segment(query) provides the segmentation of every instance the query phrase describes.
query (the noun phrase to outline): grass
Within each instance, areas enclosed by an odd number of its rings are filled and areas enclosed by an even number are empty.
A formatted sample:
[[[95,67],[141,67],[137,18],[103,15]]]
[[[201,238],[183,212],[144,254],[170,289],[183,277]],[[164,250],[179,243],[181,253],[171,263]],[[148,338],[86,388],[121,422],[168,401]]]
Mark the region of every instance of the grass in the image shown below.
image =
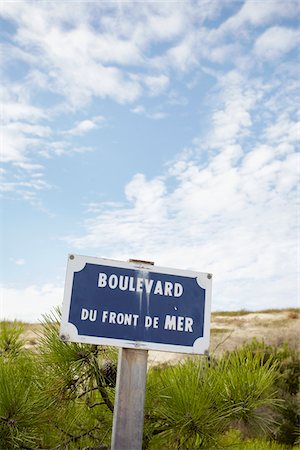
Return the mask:
[[[300,313],[300,308],[284,308],[280,309],[268,309],[256,311],[256,313],[280,313],[289,312]]]
[[[299,312],[294,311],[290,311],[288,314],[288,319],[298,319],[299,317]]]
[[[245,316],[251,314],[272,314],[289,313],[292,317],[289,318],[297,318],[300,313],[300,308],[283,308],[281,309],[267,309],[255,311],[252,311],[245,309],[234,311],[218,311],[212,312],[212,316],[234,317],[239,316]]]
[[[251,311],[247,311],[249,310],[241,309],[243,310],[233,311],[223,311],[213,312],[212,315],[213,316],[233,317],[238,316],[243,316],[254,313]]]
[[[256,321],[255,324],[256,326],[261,327],[271,328],[276,327],[281,327],[288,326],[288,325],[290,322],[291,321],[287,318],[283,318],[285,319],[276,319],[269,322],[263,321]]]
[[[226,326],[232,326],[235,328],[243,328],[246,324],[246,322],[240,318],[238,317],[225,317],[221,318],[217,318],[212,320],[216,323],[219,323]]]
[[[211,334],[219,334],[230,333],[234,330],[227,328],[211,328]]]

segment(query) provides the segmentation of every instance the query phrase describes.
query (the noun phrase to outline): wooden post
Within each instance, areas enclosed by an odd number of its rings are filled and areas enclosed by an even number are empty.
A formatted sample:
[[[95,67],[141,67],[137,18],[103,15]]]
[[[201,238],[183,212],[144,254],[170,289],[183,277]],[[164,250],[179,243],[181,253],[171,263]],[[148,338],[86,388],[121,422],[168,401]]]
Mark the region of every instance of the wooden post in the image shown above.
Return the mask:
[[[112,435],[111,450],[141,450],[142,446],[144,417],[144,407],[146,387],[146,381],[148,354],[148,350],[121,348],[119,352],[117,375]],[[140,267],[147,268],[147,266],[153,266],[154,262],[130,259],[129,262],[135,263]]]
[[[144,407],[146,378],[148,354],[148,350],[141,350],[121,348],[119,352],[116,392],[116,397],[114,409],[111,450],[141,450],[142,446],[144,415]]]

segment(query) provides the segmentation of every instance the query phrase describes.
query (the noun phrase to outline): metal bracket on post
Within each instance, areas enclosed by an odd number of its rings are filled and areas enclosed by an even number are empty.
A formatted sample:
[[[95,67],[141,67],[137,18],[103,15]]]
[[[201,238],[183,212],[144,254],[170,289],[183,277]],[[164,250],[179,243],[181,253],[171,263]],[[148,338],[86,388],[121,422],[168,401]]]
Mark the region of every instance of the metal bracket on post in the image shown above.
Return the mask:
[[[148,350],[120,348],[119,354],[116,387],[116,395],[114,411],[112,434],[111,450],[141,450],[142,446],[144,417],[144,407],[146,387],[146,381],[148,354]],[[129,259],[129,262],[143,266],[153,266],[153,262]]]

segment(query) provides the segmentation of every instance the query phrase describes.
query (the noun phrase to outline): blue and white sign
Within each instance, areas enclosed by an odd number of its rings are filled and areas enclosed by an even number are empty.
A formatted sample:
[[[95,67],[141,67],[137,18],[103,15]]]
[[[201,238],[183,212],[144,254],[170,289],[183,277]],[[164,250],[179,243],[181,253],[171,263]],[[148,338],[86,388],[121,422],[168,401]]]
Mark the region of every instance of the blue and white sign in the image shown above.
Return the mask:
[[[153,266],[140,262],[125,262],[75,255],[69,255],[60,332],[62,340],[68,341],[139,349],[201,354],[208,350],[209,342],[212,276],[208,274]]]

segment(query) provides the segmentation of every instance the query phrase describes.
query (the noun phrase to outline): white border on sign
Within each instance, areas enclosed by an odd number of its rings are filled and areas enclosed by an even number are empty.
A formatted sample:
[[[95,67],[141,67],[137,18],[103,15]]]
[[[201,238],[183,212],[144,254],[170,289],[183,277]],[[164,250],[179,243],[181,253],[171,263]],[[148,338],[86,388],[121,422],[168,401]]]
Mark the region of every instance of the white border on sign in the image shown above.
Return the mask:
[[[62,316],[60,330],[60,336],[62,340],[67,341],[81,343],[113,346],[126,348],[172,352],[196,354],[203,354],[208,351],[209,346],[212,286],[212,274],[156,266],[141,262],[125,262],[102,258],[91,257],[73,254],[69,255],[67,269],[63,302]],[[141,269],[156,273],[184,276],[196,279],[199,286],[205,290],[204,328],[203,333],[203,337],[198,338],[192,346],[187,346],[157,343],[153,342],[135,341],[102,337],[79,335],[76,326],[68,322],[69,313],[73,286],[74,273],[81,271],[87,263],[98,265],[102,265],[119,268],[141,270]]]

